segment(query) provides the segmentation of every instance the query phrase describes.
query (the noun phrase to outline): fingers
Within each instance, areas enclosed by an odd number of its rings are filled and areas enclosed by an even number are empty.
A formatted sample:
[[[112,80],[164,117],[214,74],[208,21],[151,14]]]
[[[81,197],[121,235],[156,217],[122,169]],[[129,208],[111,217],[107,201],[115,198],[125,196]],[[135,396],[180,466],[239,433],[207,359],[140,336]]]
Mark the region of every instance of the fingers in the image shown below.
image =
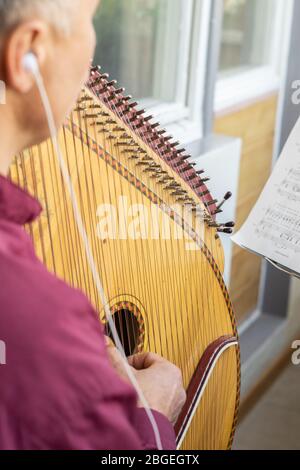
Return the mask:
[[[114,344],[111,338],[105,335],[104,338],[106,346],[109,347],[111,346],[114,347]]]
[[[110,339],[111,338],[105,337],[105,342],[107,347],[107,351],[110,362],[112,366],[116,371],[117,373],[123,377],[127,377],[124,358],[117,348],[114,345]]]
[[[154,353],[149,352],[145,352],[145,353],[136,354],[129,357],[128,360],[129,363],[134,369],[139,370],[143,370],[151,367],[159,363],[166,363],[167,361],[158,355]]]
[[[120,352],[113,346],[108,346],[107,348],[107,352],[110,360],[113,366],[115,367],[118,365],[122,365],[124,362],[124,360]]]

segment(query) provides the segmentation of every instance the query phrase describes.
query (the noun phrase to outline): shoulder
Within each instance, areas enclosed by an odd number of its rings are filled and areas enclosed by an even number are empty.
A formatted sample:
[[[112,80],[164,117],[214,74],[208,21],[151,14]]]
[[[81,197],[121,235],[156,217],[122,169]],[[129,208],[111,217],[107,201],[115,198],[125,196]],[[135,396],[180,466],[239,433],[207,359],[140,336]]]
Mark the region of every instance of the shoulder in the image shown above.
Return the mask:
[[[28,255],[14,253],[0,249],[0,304],[1,308],[0,325],[1,335],[10,338],[10,343],[14,344],[16,340],[26,348],[27,353],[38,354],[39,350],[46,351],[45,345],[49,346],[47,352],[63,352],[61,347],[56,346],[62,342],[71,346],[72,339],[77,346],[79,342],[92,344],[97,342],[97,348],[103,347],[101,340],[103,336],[101,324],[96,313],[88,300],[81,291],[72,288],[52,274],[48,272],[44,265],[32,254]]]

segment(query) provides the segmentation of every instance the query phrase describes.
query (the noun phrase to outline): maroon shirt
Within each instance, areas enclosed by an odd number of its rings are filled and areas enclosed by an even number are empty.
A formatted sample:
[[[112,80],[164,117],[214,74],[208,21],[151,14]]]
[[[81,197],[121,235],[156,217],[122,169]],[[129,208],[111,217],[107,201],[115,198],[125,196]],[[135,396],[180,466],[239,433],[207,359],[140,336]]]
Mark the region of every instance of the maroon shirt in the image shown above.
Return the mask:
[[[33,221],[41,212],[40,204],[25,192],[0,175],[0,340],[6,343],[6,365],[0,365],[0,449],[122,449],[156,449],[154,436],[144,410],[136,407],[136,396],[134,390],[119,378],[111,366],[107,356],[102,327],[95,312],[84,295],[80,291],[74,290],[48,272],[35,255],[31,240],[21,225]],[[172,426],[164,416],[154,411],[165,449],[175,449],[175,438]]]

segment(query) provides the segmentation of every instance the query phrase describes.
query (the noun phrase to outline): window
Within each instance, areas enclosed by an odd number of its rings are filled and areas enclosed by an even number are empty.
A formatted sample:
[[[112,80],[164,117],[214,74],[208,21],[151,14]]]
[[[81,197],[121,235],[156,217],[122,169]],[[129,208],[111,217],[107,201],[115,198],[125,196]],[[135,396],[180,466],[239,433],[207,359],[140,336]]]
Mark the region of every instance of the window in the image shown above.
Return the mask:
[[[160,100],[171,102],[175,100],[176,88],[175,78],[178,61],[177,51],[180,45],[180,26],[183,4],[180,0],[143,0],[103,0],[96,21],[96,27],[98,39],[98,46],[96,54],[97,62],[103,65],[103,69],[125,86],[129,93],[133,94],[137,99]],[[159,72],[163,72],[169,74],[165,79],[169,83],[165,86]],[[167,61],[167,67],[163,71],[163,67]]]
[[[284,75],[288,55],[294,0],[102,0],[95,24],[98,40],[95,61],[114,79],[139,101],[140,106],[151,114],[197,159],[199,164],[212,169],[212,173],[219,173],[220,178],[214,190],[210,181],[210,188],[221,197],[227,188],[223,188],[226,179],[216,161],[226,162],[226,172],[233,174],[228,162],[236,169],[236,156],[239,151],[237,142],[229,142],[221,136],[212,139],[210,135],[213,123],[213,110],[229,113],[230,109],[245,105],[279,89],[280,79]],[[237,201],[232,199],[232,206],[227,211],[231,219]]]
[[[200,140],[203,135],[203,107],[208,105],[205,91],[214,87],[214,83],[207,83],[207,66],[209,59],[209,40],[215,20],[212,16],[214,5],[223,5],[223,26],[217,28],[216,35],[220,36],[220,62],[215,97],[215,112],[222,112],[243,103],[278,89],[280,73],[283,66],[282,59],[285,55],[286,40],[293,1],[287,0],[102,0],[95,22],[98,43],[95,60],[105,71],[139,101],[141,107],[146,109],[179,140],[185,145]]]
[[[215,109],[216,113],[226,111],[235,106],[261,97],[279,89],[281,72],[285,69],[284,59],[287,55],[288,46],[287,42],[289,37],[288,32],[290,27],[291,13],[293,6],[293,0],[223,0],[223,25],[221,33],[220,59],[218,79],[216,86]]]
[[[179,0],[103,0],[96,21],[96,28],[98,39],[98,45],[96,53],[96,59],[111,76],[117,78],[135,98],[145,101],[149,106],[159,102],[170,103],[183,98],[180,94],[180,79],[177,74],[184,76],[188,62],[183,56],[189,46],[191,11],[192,2]]]
[[[119,84],[126,88],[126,92],[139,100],[140,105],[156,116],[163,125],[181,122],[185,120],[197,127],[197,136],[201,138],[201,103],[203,96],[208,33],[209,33],[209,15],[211,0],[102,0],[95,22],[98,44],[96,51],[95,62],[101,65],[104,72],[109,73],[112,79],[118,80]],[[192,63],[192,59],[197,59],[197,67]],[[186,127],[181,132],[187,132]],[[203,28],[204,17],[206,22]]]
[[[276,11],[273,0],[224,0],[224,13],[221,49],[220,71],[229,73],[235,70],[240,70],[264,65],[269,62],[270,52],[270,48],[272,40],[272,26]]]

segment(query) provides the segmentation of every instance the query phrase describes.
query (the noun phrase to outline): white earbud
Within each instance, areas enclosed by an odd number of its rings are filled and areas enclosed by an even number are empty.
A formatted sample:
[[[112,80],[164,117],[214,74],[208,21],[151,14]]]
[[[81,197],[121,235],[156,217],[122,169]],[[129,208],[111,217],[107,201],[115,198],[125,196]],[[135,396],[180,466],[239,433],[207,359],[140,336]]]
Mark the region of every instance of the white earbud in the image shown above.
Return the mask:
[[[23,64],[24,70],[25,70],[34,74],[35,74],[39,71],[39,67],[37,58],[35,54],[31,52],[28,52],[24,57],[22,62]]]

